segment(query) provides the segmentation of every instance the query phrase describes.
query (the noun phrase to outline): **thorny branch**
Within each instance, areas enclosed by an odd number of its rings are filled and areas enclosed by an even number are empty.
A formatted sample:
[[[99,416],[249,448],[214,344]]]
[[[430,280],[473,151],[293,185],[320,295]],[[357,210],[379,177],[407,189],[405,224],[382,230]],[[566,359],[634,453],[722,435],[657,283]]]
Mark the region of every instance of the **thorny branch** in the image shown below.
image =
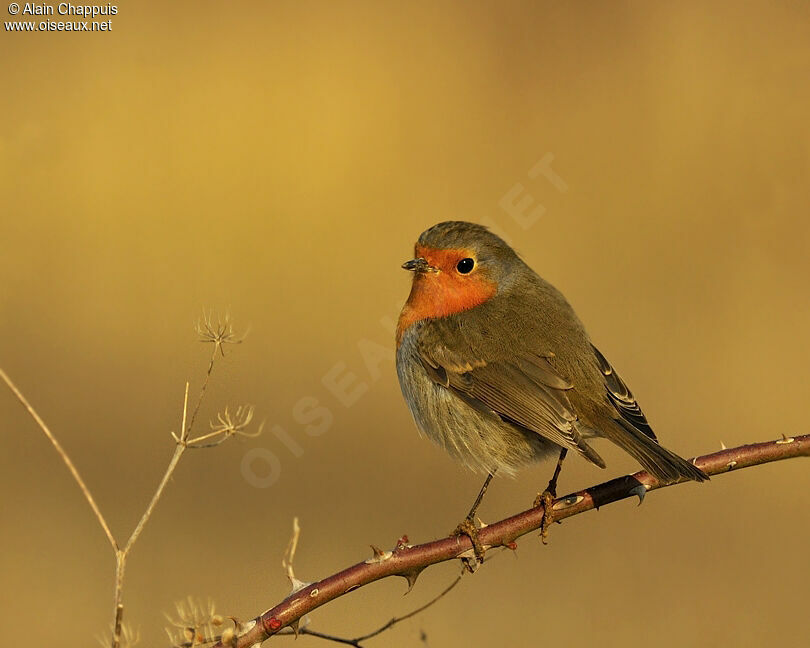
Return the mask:
[[[460,582],[464,572],[462,571],[443,591],[423,605],[400,617],[394,617],[377,629],[359,637],[351,639],[343,638],[314,630],[306,626],[300,628],[297,633],[291,628],[285,628],[277,634],[281,636],[293,634],[310,635],[319,638],[334,642],[353,646],[356,648],[363,648],[362,643],[363,642],[385,632],[395,625],[421,613],[436,603],[456,587]]]
[[[409,613],[399,617],[394,617],[378,628],[364,635],[354,638],[345,638],[315,630],[308,627],[305,619],[300,628],[297,620],[282,631],[279,635],[308,635],[345,645],[350,645],[356,648],[363,648],[361,643],[386,631],[395,625],[422,612],[436,603],[453,589],[459,583],[464,571],[446,588],[442,592],[426,603]],[[311,584],[299,580],[294,573],[293,564],[301,531],[297,516],[293,521],[293,532],[282,560],[282,565],[291,584],[292,588],[291,595],[292,595]],[[407,544],[407,537],[402,537],[398,543],[404,546]],[[375,548],[375,553],[381,551]]]
[[[390,576],[404,577],[411,587],[419,574],[428,566],[456,559],[474,560],[473,547],[467,536],[454,536],[416,546],[400,541],[392,551],[375,550],[373,557],[317,582],[308,584],[292,593],[276,606],[251,621],[239,624],[238,636],[230,635],[213,648],[248,648],[261,643],[273,635],[290,632],[285,628],[294,629],[301,618],[313,610],[355,589]],[[694,463],[710,476],[717,476],[744,468],[799,456],[810,456],[810,434],[726,449],[694,459]],[[554,521],[559,521],[634,496],[642,500],[647,492],[664,487],[646,472],[621,477],[554,500],[551,506]],[[515,539],[540,528],[544,518],[544,507],[540,505],[485,527],[479,531],[479,540],[485,549],[504,547],[516,550]],[[353,646],[366,637],[362,637],[353,644],[351,639],[340,641]]]
[[[206,606],[190,597],[185,601],[179,602],[176,606],[176,617],[166,616],[172,627],[165,629],[174,648],[191,648],[219,642],[226,646],[230,646],[238,635],[245,630],[247,626],[233,617],[228,617],[233,623],[233,627],[222,628],[225,619],[220,615],[215,614],[213,603],[209,601]],[[313,629],[308,626],[308,617],[297,620],[279,632],[278,636],[289,636],[308,635],[328,641],[357,648],[363,648],[362,642],[377,636],[403,621],[417,615],[435,604],[456,587],[464,574],[464,569],[444,590],[424,604],[404,615],[392,618],[376,629],[361,636],[350,638],[342,637]],[[282,566],[292,586],[291,596],[311,584],[301,581],[295,576],[293,564],[301,531],[297,516],[293,521],[293,532],[284,553],[282,560]],[[398,546],[407,546],[407,536],[398,540]],[[382,550],[374,548],[376,555],[383,555]]]

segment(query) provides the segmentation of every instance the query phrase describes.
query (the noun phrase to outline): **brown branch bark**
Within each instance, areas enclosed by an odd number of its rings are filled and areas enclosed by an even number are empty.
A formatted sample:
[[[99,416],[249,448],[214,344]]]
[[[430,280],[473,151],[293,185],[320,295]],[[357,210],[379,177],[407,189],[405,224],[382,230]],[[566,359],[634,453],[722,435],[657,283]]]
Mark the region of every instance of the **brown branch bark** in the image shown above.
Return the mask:
[[[217,643],[214,648],[247,648],[266,640],[283,628],[294,624],[307,613],[353,590],[390,576],[403,576],[411,585],[423,569],[441,562],[472,556],[472,544],[466,536],[444,538],[413,547],[400,542],[395,549],[367,560],[310,585],[283,600],[276,606],[241,627],[248,629],[228,644]],[[693,462],[710,476],[718,475],[779,460],[810,455],[810,434],[726,449],[697,458]],[[642,498],[646,492],[663,487],[650,475],[642,470],[553,500],[552,509],[555,522],[634,496]],[[485,548],[500,547],[514,548],[515,539],[539,528],[543,521],[544,507],[538,506],[480,529],[479,539]]]
[[[394,617],[376,629],[363,635],[353,638],[340,637],[305,627],[301,627],[296,631],[288,626],[277,633],[278,636],[301,635],[307,635],[333,642],[353,646],[357,648],[362,648],[362,642],[375,637],[390,629],[399,623],[415,616],[434,605],[456,587],[461,581],[464,571],[462,571],[451,584],[431,600],[408,613],[398,617]]]
[[[375,553],[373,558],[355,565],[297,591],[263,614],[241,626],[248,629],[228,644],[217,643],[214,648],[246,648],[262,642],[315,609],[355,589],[390,576],[405,577],[411,585],[422,570],[437,563],[472,556],[472,547],[469,537],[460,536],[446,538],[415,546],[400,543],[390,552]],[[697,458],[693,462],[711,477],[757,465],[800,456],[810,456],[810,434],[727,449]],[[651,475],[642,471],[635,474],[621,477],[554,500],[552,505],[553,517],[556,522],[633,496],[643,497],[645,493],[662,487]],[[544,515],[543,506],[538,506],[487,526],[479,531],[479,540],[486,548],[503,547],[515,548],[514,541],[519,537],[540,528]]]

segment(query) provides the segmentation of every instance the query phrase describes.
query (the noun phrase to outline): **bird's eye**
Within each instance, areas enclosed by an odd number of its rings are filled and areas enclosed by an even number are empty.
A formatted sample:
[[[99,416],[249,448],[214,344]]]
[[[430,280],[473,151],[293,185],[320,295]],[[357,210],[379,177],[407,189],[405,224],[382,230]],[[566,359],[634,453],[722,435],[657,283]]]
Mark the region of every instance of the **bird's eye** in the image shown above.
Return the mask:
[[[475,265],[474,259],[470,258],[463,258],[457,263],[456,267],[457,271],[461,274],[467,274],[472,271]]]

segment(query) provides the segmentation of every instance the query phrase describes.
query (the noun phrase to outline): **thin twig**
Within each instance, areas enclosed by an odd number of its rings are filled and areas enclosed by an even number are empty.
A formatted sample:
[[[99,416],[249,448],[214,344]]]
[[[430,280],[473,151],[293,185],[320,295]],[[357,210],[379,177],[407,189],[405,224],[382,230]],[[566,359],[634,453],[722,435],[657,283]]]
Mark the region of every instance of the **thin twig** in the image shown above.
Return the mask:
[[[435,597],[423,605],[407,614],[400,617],[395,617],[389,620],[387,623],[376,630],[356,639],[356,641],[361,642],[378,635],[404,620],[408,619],[422,612],[436,603],[456,587],[459,583],[466,570],[465,570],[447,587]]]
[[[69,456],[33,407],[4,371],[0,368],[0,376],[15,396],[46,435],[69,470],[94,513],[106,536],[114,552],[118,552],[119,546],[105,518],[101,512],[92,495]]]
[[[251,628],[228,644],[228,648],[246,648],[261,643],[284,628],[295,623],[306,614],[353,590],[390,576],[400,576],[412,583],[420,571],[432,565],[451,560],[474,558],[471,540],[465,536],[454,536],[416,546],[398,545],[395,549],[353,566],[297,591],[246,625]],[[800,456],[810,456],[810,434],[733,448],[696,458],[693,462],[709,475],[716,476],[748,467]],[[558,521],[634,496],[643,497],[646,492],[664,487],[649,473],[642,471],[632,475],[624,476],[557,499],[552,502],[553,520]],[[540,528],[545,516],[544,507],[540,505],[485,527],[479,531],[479,540],[485,548],[507,547],[515,550],[517,538]],[[226,648],[219,642],[214,648]]]
[[[185,443],[181,442],[176,445],[173,455],[161,480],[152,498],[138,523],[132,533],[123,550],[126,555],[136,541],[152,514],[175,470],[178,463],[187,448]],[[184,402],[182,419],[183,429],[185,431],[185,424],[187,419],[189,383],[187,382],[185,386]]]
[[[454,579],[451,584],[435,597],[423,605],[400,617],[394,617],[384,624],[375,630],[359,637],[353,638],[345,638],[314,630],[306,626],[302,627],[298,630],[298,634],[312,636],[337,643],[354,646],[357,648],[363,648],[361,643],[378,635],[388,630],[397,624],[414,616],[422,612],[435,604],[457,586],[466,570]],[[279,636],[293,635],[296,633],[290,628],[285,628],[284,631],[278,632]]]
[[[122,630],[123,604],[122,600],[124,576],[128,555],[151,516],[187,447],[182,432],[179,440],[175,435],[176,443],[174,452],[161,481],[123,549],[116,550],[116,575],[114,597],[114,609],[115,617],[111,644],[112,648],[119,648]],[[188,410],[188,400],[189,384],[187,381],[185,387],[181,430],[185,430]]]
[[[293,564],[301,531],[300,525],[297,516],[293,520],[293,532],[289,541],[282,560],[282,566],[292,586],[295,587],[296,583],[299,582],[294,573]]]
[[[221,348],[220,344],[214,343],[212,353],[208,366],[203,383],[200,390],[198,398],[187,427],[186,428],[184,415],[184,426],[181,432],[181,438],[183,441],[187,440],[203,401],[208,384],[209,384],[216,358],[217,350]]]
[[[278,636],[291,636],[306,635],[332,642],[344,645],[354,646],[356,648],[364,648],[356,640],[337,636],[314,630],[309,629],[305,627],[300,629],[297,633],[291,628],[287,627],[282,631],[278,633]]]

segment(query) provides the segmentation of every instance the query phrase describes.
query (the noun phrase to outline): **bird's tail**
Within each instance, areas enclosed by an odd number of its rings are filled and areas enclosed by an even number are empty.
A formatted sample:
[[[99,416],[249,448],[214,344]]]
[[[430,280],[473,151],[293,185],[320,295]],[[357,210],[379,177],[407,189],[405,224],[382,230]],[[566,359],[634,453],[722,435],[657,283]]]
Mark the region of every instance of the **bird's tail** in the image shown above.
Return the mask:
[[[683,479],[701,482],[710,479],[702,470],[690,462],[670,451],[623,419],[617,419],[616,423],[622,427],[625,434],[618,434],[610,438],[631,455],[650,473],[661,483],[673,483]]]

